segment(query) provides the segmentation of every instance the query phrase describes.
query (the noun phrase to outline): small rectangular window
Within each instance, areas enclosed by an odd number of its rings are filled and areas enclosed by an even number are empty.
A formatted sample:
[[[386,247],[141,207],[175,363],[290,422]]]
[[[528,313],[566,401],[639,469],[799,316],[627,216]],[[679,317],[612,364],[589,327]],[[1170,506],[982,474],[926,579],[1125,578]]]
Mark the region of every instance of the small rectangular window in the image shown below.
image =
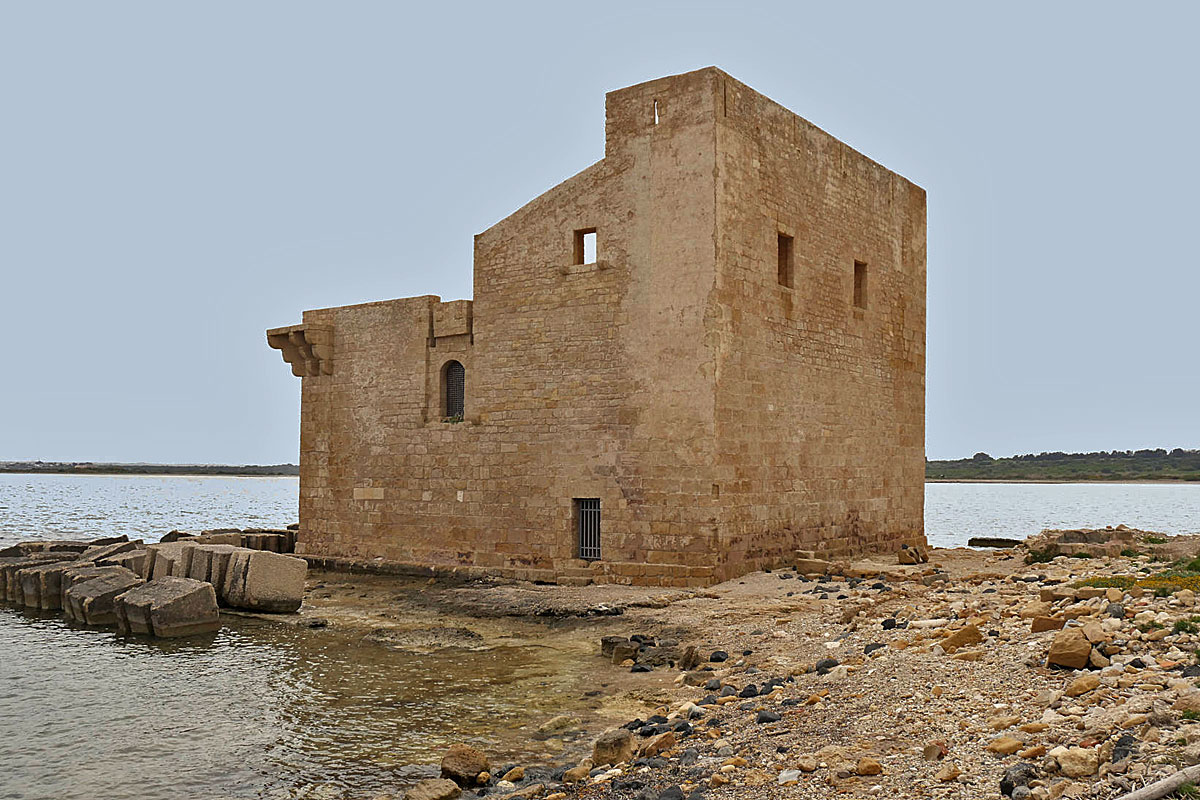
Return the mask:
[[[853,302],[856,307],[866,309],[868,300],[868,286],[867,263],[855,260],[854,265],[854,277]]]
[[[579,265],[596,263],[597,253],[597,228],[592,228],[575,230],[574,241],[574,264]]]
[[[578,558],[585,560],[599,560],[601,556],[600,527],[601,518],[600,499],[596,498],[574,498],[576,524],[577,546]]]
[[[778,284],[789,288],[793,286],[793,237],[779,232],[778,237]]]

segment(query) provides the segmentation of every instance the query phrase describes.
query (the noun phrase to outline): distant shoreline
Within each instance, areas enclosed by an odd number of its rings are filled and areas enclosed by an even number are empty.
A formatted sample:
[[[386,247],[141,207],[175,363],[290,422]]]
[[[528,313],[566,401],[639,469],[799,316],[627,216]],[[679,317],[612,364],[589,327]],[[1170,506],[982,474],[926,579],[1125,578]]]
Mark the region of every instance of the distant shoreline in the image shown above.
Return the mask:
[[[1101,479],[1013,478],[994,479],[973,478],[926,478],[924,483],[999,484],[1184,484],[1200,485],[1197,481],[1193,480],[1176,478],[1123,478]]]
[[[265,465],[207,465],[185,464],[135,464],[76,462],[0,462],[0,474],[99,475],[165,476],[274,477],[296,477],[299,473],[299,466],[291,464]]]

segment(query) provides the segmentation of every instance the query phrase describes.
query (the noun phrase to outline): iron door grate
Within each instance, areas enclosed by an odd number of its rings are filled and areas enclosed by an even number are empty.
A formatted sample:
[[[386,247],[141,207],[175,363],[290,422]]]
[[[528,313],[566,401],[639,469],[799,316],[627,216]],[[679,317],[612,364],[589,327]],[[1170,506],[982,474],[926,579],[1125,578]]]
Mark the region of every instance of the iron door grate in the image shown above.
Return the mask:
[[[600,530],[601,518],[600,500],[596,498],[576,499],[577,532],[578,536],[578,557],[585,560],[599,560],[601,556]]]

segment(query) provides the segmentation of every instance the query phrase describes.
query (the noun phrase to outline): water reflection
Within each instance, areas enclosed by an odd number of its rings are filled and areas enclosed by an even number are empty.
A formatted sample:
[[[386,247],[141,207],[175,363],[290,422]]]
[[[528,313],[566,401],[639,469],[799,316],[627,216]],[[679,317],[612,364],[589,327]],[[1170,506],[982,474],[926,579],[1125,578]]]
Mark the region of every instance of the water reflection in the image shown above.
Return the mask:
[[[423,656],[389,650],[339,634],[233,617],[209,642],[127,639],[106,631],[73,629],[59,618],[1,608],[0,619],[0,757],[2,798],[81,797],[127,798],[222,797],[370,797],[375,792],[390,791],[430,771],[408,765],[430,761],[446,743],[479,734],[493,753],[520,746],[517,738],[507,744],[493,736],[568,705],[572,679],[563,654],[554,650],[508,647],[482,652],[447,650]]]

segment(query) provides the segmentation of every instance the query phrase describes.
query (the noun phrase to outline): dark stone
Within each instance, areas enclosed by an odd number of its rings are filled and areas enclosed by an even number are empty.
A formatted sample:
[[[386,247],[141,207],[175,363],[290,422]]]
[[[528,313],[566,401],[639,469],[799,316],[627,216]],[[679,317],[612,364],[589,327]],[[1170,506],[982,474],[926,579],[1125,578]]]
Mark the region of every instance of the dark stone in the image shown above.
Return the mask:
[[[717,698],[713,695],[707,695],[695,704],[700,706],[717,705]]]
[[[682,789],[678,786],[670,786],[661,792],[658,796],[658,800],[684,800],[684,795]]]
[[[799,705],[801,701],[796,698],[787,698],[782,701],[781,705],[786,706],[795,706]]]
[[[1200,665],[1193,664],[1184,668],[1182,672],[1182,677],[1196,677],[1200,676]]]
[[[721,684],[719,679],[712,678],[705,683],[703,688],[707,691],[719,691],[721,688]]]
[[[757,697],[759,693],[756,684],[749,684],[739,692],[738,696],[744,698],[750,698]]]
[[[647,723],[639,718],[630,721],[621,726],[622,727],[629,730],[636,730],[644,726]]]
[[[828,674],[831,670],[839,665],[839,661],[832,658],[825,658],[817,662],[815,666],[817,673],[823,675]]]
[[[881,625],[884,630],[890,630],[896,628],[897,624],[897,620],[894,618],[887,618],[882,621]]]
[[[634,664],[631,668],[631,673],[645,673],[653,671],[653,669],[650,665],[644,664]]]
[[[657,714],[652,716],[647,719],[647,724],[662,724],[667,722],[668,718],[666,716]]]
[[[699,758],[699,751],[695,748],[687,748],[679,755],[679,762],[684,765],[689,765],[697,762]]]
[[[1117,763],[1137,755],[1137,738],[1130,734],[1124,734],[1117,740],[1112,752],[1112,762]]]
[[[864,654],[869,655],[874,652],[878,650],[885,649],[888,645],[882,643],[871,643],[864,646]]]
[[[1123,604],[1114,602],[1109,604],[1106,609],[1106,613],[1109,617],[1117,619],[1123,619],[1125,615],[1125,608]]]
[[[1038,769],[1032,764],[1023,762],[1012,766],[1006,769],[1000,781],[1000,791],[1004,796],[1012,797],[1014,790],[1018,787],[1028,787],[1028,784],[1040,777]]]
[[[709,656],[709,661],[718,663],[723,662],[728,660],[729,656],[727,652],[720,650],[716,650]]]
[[[723,697],[735,695],[737,694],[737,690],[733,687],[728,685],[721,688],[719,696]]]
[[[760,724],[778,722],[781,718],[780,714],[767,710],[762,710],[757,714],[756,722]]]

